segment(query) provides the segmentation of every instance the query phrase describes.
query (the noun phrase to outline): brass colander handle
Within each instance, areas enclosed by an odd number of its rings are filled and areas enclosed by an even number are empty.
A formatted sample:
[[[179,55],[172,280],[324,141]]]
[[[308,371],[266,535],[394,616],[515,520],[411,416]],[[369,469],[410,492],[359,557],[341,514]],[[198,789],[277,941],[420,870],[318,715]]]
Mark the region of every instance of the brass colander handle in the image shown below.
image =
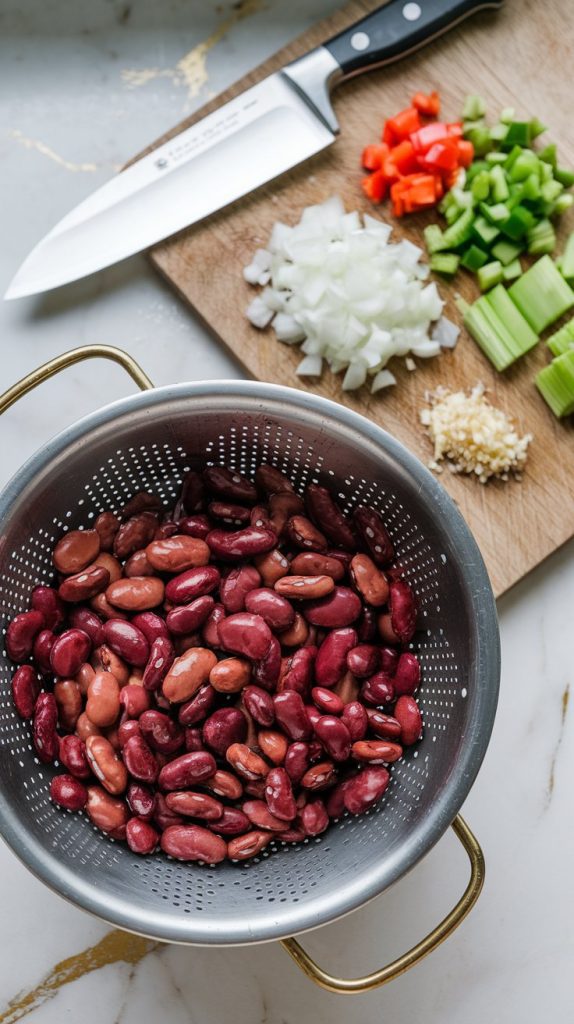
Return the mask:
[[[469,882],[461,898],[447,916],[427,936],[405,953],[384,967],[370,974],[358,978],[346,979],[329,974],[314,961],[294,937],[282,941],[283,946],[303,972],[314,982],[328,991],[338,994],[361,994],[390,982],[414,966],[430,953],[458,927],[476,903],[484,884],[485,864],[481,847],[462,817],[458,814],[451,826],[470,859],[471,873]]]
[[[115,362],[122,366],[133,379],[141,390],[148,390],[153,388],[153,384],[135,360],[125,352],[113,346],[101,345],[87,345],[70,350],[41,365],[17,382],[0,396],[0,415],[12,405],[30,391],[62,370],[79,362],[93,358],[104,358]]]

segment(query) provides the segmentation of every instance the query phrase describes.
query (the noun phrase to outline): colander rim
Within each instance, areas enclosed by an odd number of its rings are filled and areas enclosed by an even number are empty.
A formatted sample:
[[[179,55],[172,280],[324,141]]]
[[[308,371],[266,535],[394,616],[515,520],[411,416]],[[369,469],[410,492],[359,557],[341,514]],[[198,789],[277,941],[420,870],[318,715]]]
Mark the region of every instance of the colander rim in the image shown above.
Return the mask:
[[[478,602],[482,618],[477,635],[479,689],[473,722],[473,741],[462,746],[456,770],[436,798],[432,813],[412,828],[402,856],[384,871],[375,865],[332,893],[329,901],[311,899],[302,904],[280,904],[256,929],[247,919],[230,927],[206,922],[207,915],[182,915],[176,924],[153,912],[148,918],[125,898],[110,898],[103,888],[84,882],[77,873],[62,865],[55,854],[49,854],[27,829],[21,818],[9,807],[0,787],[0,836],[31,872],[51,889],[80,908],[113,925],[147,937],[175,943],[218,946],[250,944],[284,938],[328,924],[368,903],[405,875],[433,848],[457,815],[474,782],[490,741],[498,699],[500,672],[500,642],[495,601],[483,558],[466,522],[452,498],[422,462],[399,441],[381,427],[343,405],[320,396],[281,385],[247,380],[209,380],[169,384],[121,398],[86,415],[55,435],[26,461],[0,492],[0,523],[4,521],[17,497],[46,464],[104,424],[142,406],[149,407],[184,398],[209,397],[218,400],[253,398],[315,412],[330,420],[335,420],[386,450],[417,483],[421,497],[435,505],[448,524],[450,536],[459,556],[459,569],[468,590]]]

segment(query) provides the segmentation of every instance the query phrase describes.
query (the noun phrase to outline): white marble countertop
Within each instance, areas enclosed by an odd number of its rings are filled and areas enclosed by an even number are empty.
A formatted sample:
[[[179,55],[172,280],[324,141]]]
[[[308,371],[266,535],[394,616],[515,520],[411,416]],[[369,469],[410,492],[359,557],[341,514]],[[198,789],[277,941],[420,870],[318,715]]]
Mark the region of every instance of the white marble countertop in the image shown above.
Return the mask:
[[[301,1021],[335,1024],[353,1018],[359,1024],[387,1021],[439,1024],[527,1024],[547,1018],[571,1019],[573,860],[571,782],[574,772],[574,738],[568,695],[572,681],[571,631],[574,602],[574,543],[561,550],[499,602],[504,666],[499,709],[489,752],[463,812],[485,849],[488,880],[477,907],[457,933],[423,964],[386,988],[349,1002],[313,987],[276,945],[222,951],[165,946],[148,953],[141,942],[130,943],[53,894],[32,877],[5,846],[0,844],[0,1024],[11,1024],[27,1017],[36,1024],[77,1021],[87,1024],[185,1024],[294,1024]],[[4,0],[0,13],[0,160],[4,204],[0,250],[0,294],[28,251],[55,221],[144,145],[334,6],[331,0],[248,0],[232,4],[106,0],[71,5],[64,0]],[[142,256],[43,298],[0,305],[2,390],[44,360],[80,343],[117,343],[134,355],[157,384],[188,379],[238,377],[241,372],[152,272]],[[306,947],[329,969],[350,975],[373,969],[411,945],[452,906],[466,883],[467,863],[452,835],[448,834],[408,878],[364,909],[305,938]],[[118,369],[107,365],[75,368],[28,397],[2,417],[0,485],[51,435],[83,414],[125,393],[131,386]]]

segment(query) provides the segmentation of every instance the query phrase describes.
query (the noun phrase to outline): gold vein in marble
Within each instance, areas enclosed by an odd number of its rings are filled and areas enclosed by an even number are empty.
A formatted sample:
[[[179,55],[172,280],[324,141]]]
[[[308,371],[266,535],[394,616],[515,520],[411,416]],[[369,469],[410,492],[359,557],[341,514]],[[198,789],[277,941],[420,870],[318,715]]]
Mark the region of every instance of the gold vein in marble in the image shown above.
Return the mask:
[[[15,1024],[29,1014],[54,997],[62,987],[92,972],[114,963],[123,962],[135,965],[151,952],[158,947],[159,943],[124,931],[116,930],[110,932],[97,944],[56,964],[37,987],[14,998],[0,1015],[0,1024]]]
[[[123,69],[121,73],[122,80],[131,88],[138,88],[146,85],[151,81],[161,78],[169,78],[175,85],[185,87],[189,99],[196,97],[208,82],[207,57],[209,53],[224,37],[235,24],[261,10],[263,6],[262,0],[244,0],[235,4],[231,14],[202,42],[198,44],[177,63],[174,68]]]
[[[10,136],[26,148],[30,149],[34,149],[50,159],[70,172],[96,172],[98,168],[95,163],[77,163],[69,161],[57,153],[43,142],[39,140],[32,139],[24,135],[20,130],[13,129]]]
[[[547,808],[550,803],[553,794],[555,783],[555,773],[557,758],[562,741],[564,732],[569,702],[570,690],[570,685],[567,684],[562,694],[561,709],[561,718],[558,738],[555,746],[551,764],[547,790]]]

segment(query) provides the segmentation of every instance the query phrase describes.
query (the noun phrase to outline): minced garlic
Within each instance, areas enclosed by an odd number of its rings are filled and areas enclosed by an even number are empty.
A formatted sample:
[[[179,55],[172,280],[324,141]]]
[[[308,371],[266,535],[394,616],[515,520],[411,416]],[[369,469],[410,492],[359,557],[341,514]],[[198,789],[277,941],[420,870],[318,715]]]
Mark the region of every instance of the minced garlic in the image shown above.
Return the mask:
[[[528,446],[533,436],[529,434],[519,436],[512,422],[503,411],[491,405],[486,398],[484,385],[479,383],[468,394],[463,391],[453,392],[442,386],[426,396],[429,405],[420,412],[421,423],[428,428],[428,433],[434,445],[434,460],[429,463],[429,468],[441,473],[443,459],[452,473],[476,474],[481,483],[486,483],[492,476],[507,481],[511,471],[518,477],[526,462]]]

